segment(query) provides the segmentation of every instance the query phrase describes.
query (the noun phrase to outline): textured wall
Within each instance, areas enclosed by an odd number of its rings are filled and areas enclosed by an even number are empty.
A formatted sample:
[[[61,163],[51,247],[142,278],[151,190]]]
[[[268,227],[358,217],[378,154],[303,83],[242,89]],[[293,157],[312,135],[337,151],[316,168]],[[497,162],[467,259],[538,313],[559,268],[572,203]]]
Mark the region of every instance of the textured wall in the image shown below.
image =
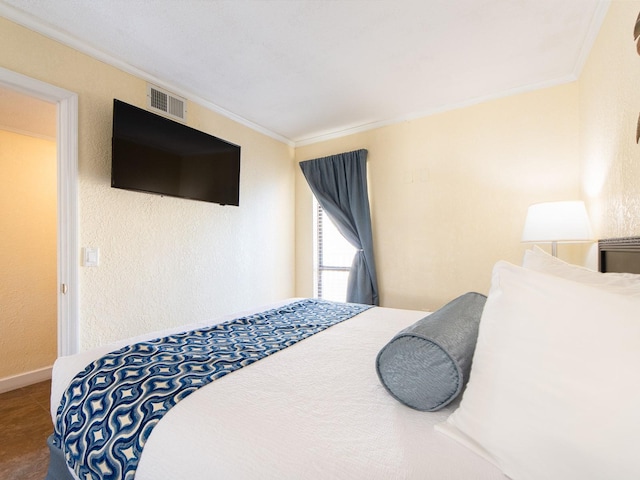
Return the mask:
[[[368,167],[375,250],[383,306],[433,310],[465,291],[487,292],[491,268],[499,258],[519,263],[526,245],[520,243],[527,207],[534,202],[577,199],[579,194],[578,88],[575,83],[515,96],[296,149],[297,161],[360,148],[369,150]],[[297,173],[297,294],[306,296],[312,292],[311,195],[303,177]],[[573,246],[560,246],[559,253],[566,259],[574,259]]]
[[[56,284],[56,147],[55,142],[0,130],[0,177],[3,181],[0,195],[0,378],[6,377],[50,366],[55,358],[57,351],[56,331],[57,325]]]
[[[640,59],[633,38],[633,27],[640,11],[640,0],[613,0],[601,30],[578,82],[517,96],[301,148],[295,152],[298,161],[357,148],[369,148],[370,191],[382,301],[384,305],[433,309],[464,290],[484,291],[488,285],[490,267],[499,257],[518,263],[524,247],[519,239],[528,204],[543,201],[583,198],[586,202],[597,238],[640,236],[640,148],[634,139],[640,106]],[[297,178],[297,294],[306,295],[312,291],[310,194],[300,174]],[[558,254],[566,260],[597,267],[594,243],[589,247],[560,245]]]
[[[640,60],[631,37],[640,1],[614,1],[579,82],[504,99],[296,149],[296,161],[358,148],[368,148],[371,199],[382,301],[387,306],[432,309],[466,290],[487,291],[490,267],[499,257],[519,263],[524,246],[519,241],[527,205],[533,202],[576,198],[583,192],[598,237],[640,235],[640,168],[634,130],[640,107]],[[205,318],[293,294],[295,244],[296,295],[311,295],[311,205],[309,191],[292,159],[293,149],[190,103],[189,124],[243,146],[241,205],[239,209],[109,189],[110,111],[113,97],[141,106],[145,104],[145,82],[0,18],[0,65],[78,93],[80,113],[80,244],[101,248],[101,267],[81,270],[82,345],[87,347],[151,329]],[[577,257],[571,247],[560,246],[560,255],[568,260]]]
[[[294,295],[294,165],[292,148],[190,102],[187,124],[242,146],[240,207],[224,207],[214,204],[158,196],[110,188],[111,122],[113,97],[141,107],[146,106],[146,82],[10,22],[0,17],[0,66],[76,92],[79,99],[79,177],[80,245],[100,248],[101,264],[98,268],[80,268],[80,299],[81,347],[85,348],[147,331],[205,319]]]
[[[640,1],[613,0],[580,80],[581,150],[581,177],[582,187],[596,235],[600,238],[622,237],[640,235],[640,146],[635,142],[636,126],[640,109],[640,59],[633,38],[633,29],[640,10]]]

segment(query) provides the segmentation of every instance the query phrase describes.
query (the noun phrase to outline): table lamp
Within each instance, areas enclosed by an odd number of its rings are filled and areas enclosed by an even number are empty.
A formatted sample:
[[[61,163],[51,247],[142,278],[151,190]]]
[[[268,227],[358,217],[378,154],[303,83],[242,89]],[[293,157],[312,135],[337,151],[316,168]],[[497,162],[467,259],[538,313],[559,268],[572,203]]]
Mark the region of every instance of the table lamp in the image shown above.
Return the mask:
[[[522,242],[552,243],[552,255],[557,257],[557,243],[575,243],[589,241],[593,239],[592,233],[584,202],[580,201],[562,201],[558,202],[547,202],[534,204],[529,207],[522,236]]]

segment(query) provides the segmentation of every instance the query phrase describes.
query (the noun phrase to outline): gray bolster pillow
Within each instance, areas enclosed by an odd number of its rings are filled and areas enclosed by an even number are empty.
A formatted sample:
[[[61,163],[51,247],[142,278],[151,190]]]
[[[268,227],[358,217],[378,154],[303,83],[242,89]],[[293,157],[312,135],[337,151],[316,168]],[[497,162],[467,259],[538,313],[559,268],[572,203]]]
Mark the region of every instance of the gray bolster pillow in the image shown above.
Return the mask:
[[[398,333],[379,353],[376,359],[376,369],[381,383],[392,396],[405,405],[421,411],[435,411],[444,407],[459,395],[468,379],[477,338],[479,323],[486,300],[486,296],[473,292],[469,292],[453,300],[440,309]]]

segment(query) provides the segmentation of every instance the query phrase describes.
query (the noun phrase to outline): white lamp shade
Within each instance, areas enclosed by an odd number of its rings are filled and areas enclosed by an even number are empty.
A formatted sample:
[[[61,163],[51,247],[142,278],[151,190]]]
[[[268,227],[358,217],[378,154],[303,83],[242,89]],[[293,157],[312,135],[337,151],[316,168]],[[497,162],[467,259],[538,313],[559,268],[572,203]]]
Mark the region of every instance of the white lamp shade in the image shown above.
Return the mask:
[[[580,201],[563,201],[561,202],[549,202],[534,204],[529,207],[522,236],[522,242],[565,242],[570,243],[575,242],[590,241],[593,237],[584,202]]]

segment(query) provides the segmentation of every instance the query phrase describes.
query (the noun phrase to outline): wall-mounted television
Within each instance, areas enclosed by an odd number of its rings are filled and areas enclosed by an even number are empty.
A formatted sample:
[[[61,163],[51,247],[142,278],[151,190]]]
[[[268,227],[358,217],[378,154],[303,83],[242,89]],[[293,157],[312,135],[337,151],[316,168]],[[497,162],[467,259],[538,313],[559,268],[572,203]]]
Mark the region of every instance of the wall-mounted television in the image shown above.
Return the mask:
[[[111,185],[115,188],[204,201],[227,205],[239,206],[240,164],[240,147],[195,129],[118,100],[114,98]]]

